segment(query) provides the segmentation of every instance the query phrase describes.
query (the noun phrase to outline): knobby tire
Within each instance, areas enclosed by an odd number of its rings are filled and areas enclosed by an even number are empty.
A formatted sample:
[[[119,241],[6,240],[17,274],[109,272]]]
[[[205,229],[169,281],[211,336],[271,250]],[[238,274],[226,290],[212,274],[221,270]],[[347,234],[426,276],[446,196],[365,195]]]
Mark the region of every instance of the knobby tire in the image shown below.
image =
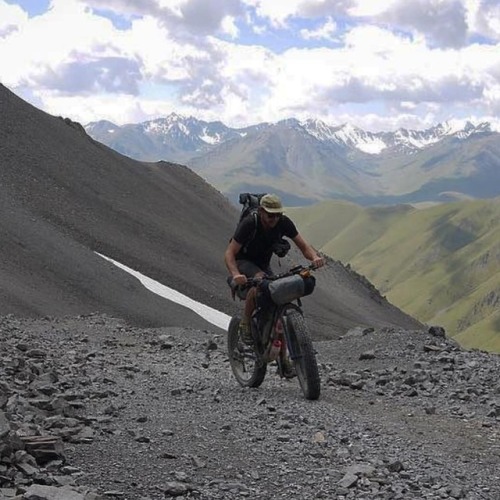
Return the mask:
[[[245,345],[239,335],[239,325],[241,320],[239,316],[233,316],[230,321],[228,329],[228,333],[227,344],[229,361],[233,374],[240,385],[244,387],[259,387],[262,383],[265,377],[267,369],[267,363],[261,362],[251,347]]]
[[[317,400],[320,395],[320,379],[316,357],[312,342],[310,338],[306,323],[300,311],[288,309],[286,313],[287,329],[287,334],[289,345],[289,351],[293,356],[293,361],[301,389],[306,399],[313,400]]]

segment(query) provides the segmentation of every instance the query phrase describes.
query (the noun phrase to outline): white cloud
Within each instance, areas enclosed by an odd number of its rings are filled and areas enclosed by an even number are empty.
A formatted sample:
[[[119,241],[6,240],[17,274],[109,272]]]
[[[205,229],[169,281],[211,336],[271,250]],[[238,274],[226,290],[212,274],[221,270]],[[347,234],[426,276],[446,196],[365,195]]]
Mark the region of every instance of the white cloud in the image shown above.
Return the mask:
[[[222,32],[228,34],[231,38],[235,39],[237,38],[239,34],[239,30],[237,26],[235,18],[231,16],[226,16],[222,19],[221,24],[221,28]]]
[[[15,86],[21,84],[36,85],[43,82],[48,74],[57,74],[60,67],[74,64],[78,66],[90,59],[120,55],[114,46],[109,42],[115,34],[110,23],[106,19],[93,17],[85,10],[83,6],[71,0],[52,0],[52,9],[43,16],[37,16],[19,25],[19,29],[6,38],[0,45],[0,60],[4,79],[7,83]]]
[[[244,14],[241,6],[239,0],[219,0],[215,2],[208,2],[205,0],[187,0],[181,7],[181,15],[186,27],[194,34],[213,34],[220,30],[224,24],[225,19]]]
[[[259,121],[262,120],[261,108],[265,106],[270,97],[270,92],[273,85],[272,81],[273,75],[278,64],[277,56],[265,48],[257,46],[240,46],[233,44],[219,44],[220,53],[225,55],[220,64],[220,77],[223,88],[223,98],[218,113],[225,112],[232,123],[237,122],[243,124],[249,124],[248,116],[259,116]]]
[[[159,107],[157,103],[148,108],[148,102],[131,95],[121,94],[107,94],[103,93],[95,95],[83,96],[66,96],[44,90],[37,92],[37,96],[44,102],[45,110],[49,113],[58,116],[70,117],[84,124],[94,121],[98,119],[108,120],[117,124],[135,123],[147,120]],[[166,102],[164,106],[165,115],[171,112],[172,108]],[[98,109],[98,115],[95,114]]]
[[[11,35],[20,29],[28,22],[28,15],[18,6],[5,3],[0,1],[0,39]]]
[[[377,16],[380,21],[389,23],[396,27],[400,27],[414,33],[424,35],[430,44],[447,47],[461,47],[466,43],[467,31],[466,19],[467,15],[463,0],[413,0],[409,2],[405,0],[400,0],[392,3],[389,9]]]
[[[468,23],[469,21],[471,31],[500,42],[500,5],[497,0],[467,0],[468,12]]]
[[[307,40],[315,39],[318,40],[327,40],[334,41],[335,39],[334,35],[337,29],[337,24],[329,17],[324,24],[318,28],[314,30],[303,29],[299,32],[303,38]]]
[[[350,15],[357,17],[366,18],[377,16],[383,13],[392,9],[393,7],[399,0],[357,0],[352,6],[349,11]]]
[[[234,31],[234,18],[244,14],[240,0],[219,0],[209,2],[205,0],[78,0],[96,9],[107,9],[120,14],[124,13],[133,16],[150,16],[155,18],[159,21],[171,32],[175,32],[179,35],[188,34],[196,36],[212,34],[219,32],[225,32],[229,28],[230,32]]]
[[[245,4],[254,8],[259,17],[267,19],[274,26],[284,26],[288,18],[297,14],[300,6],[304,0],[269,1],[270,0],[242,0]]]
[[[0,63],[3,83],[22,94],[35,96],[42,108],[54,114],[64,114],[84,123],[103,118],[119,123],[144,120],[174,111],[207,119],[220,119],[230,125],[241,126],[262,121],[274,121],[291,116],[303,119],[315,117],[338,123],[348,121],[362,128],[414,123],[428,124],[456,114],[461,118],[474,115],[495,116],[500,109],[500,44],[492,42],[500,17],[496,0],[418,0],[411,2],[372,0],[220,0],[212,2],[195,0],[52,0],[51,9],[42,15],[29,18],[23,9],[0,0]],[[488,43],[470,43],[470,36],[489,36]],[[112,15],[129,21],[120,25]],[[452,29],[439,29],[452,21]]]

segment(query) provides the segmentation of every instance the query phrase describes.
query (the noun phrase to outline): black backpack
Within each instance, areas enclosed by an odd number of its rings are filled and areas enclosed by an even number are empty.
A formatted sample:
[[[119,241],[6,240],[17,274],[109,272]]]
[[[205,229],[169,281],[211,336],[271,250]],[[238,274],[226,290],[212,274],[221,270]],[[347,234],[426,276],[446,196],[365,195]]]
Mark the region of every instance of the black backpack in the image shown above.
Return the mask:
[[[240,215],[239,221],[243,220],[245,217],[251,213],[255,214],[255,218],[256,217],[258,206],[259,208],[261,198],[267,194],[267,193],[254,194],[250,193],[240,193],[239,198],[239,203],[243,206]]]
[[[239,203],[243,206],[240,215],[239,222],[252,213],[254,220],[254,232],[250,241],[252,241],[257,231],[257,216],[261,198],[268,193],[240,193],[239,198]],[[279,240],[274,243],[272,248],[274,253],[279,257],[284,257],[290,249],[290,245],[288,241],[280,237]]]

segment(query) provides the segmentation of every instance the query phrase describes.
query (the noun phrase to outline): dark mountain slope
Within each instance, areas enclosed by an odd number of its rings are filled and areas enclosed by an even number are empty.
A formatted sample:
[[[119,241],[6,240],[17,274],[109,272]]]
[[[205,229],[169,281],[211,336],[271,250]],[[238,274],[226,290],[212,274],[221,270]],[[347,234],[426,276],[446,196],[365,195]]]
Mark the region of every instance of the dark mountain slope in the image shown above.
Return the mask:
[[[226,275],[222,255],[237,218],[237,211],[220,193],[186,167],[163,162],[153,164],[134,161],[115,152],[90,138],[79,124],[51,116],[27,104],[0,85],[0,193],[2,216],[0,227],[0,314],[13,313],[32,316],[61,315],[99,311],[119,316],[140,324],[159,325],[208,326],[194,314],[147,291],[136,280],[95,254],[99,252],[191,297],[230,314],[241,306],[231,301],[225,283]],[[413,327],[418,323],[382,299],[371,287],[337,263],[331,262],[327,270],[318,273],[318,292],[306,302],[315,333],[324,337],[334,336],[357,324],[380,326],[389,325]]]
[[[167,164],[142,164],[122,156],[90,139],[78,125],[48,115],[31,107],[1,86],[0,101],[2,123],[0,130],[1,152],[0,184],[2,204],[2,267],[20,278],[25,275],[28,279],[14,285],[13,276],[9,281],[9,289],[2,292],[16,307],[10,306],[17,312],[55,314],[93,311],[98,309],[160,324],[179,324],[174,318],[179,309],[143,289],[135,280],[94,254],[92,249],[108,255],[185,293],[189,293],[199,299],[206,295],[202,280],[196,285],[196,274],[210,268],[212,276],[222,271],[219,239],[226,238],[231,226],[220,214],[233,209],[226,200],[186,167]],[[188,261],[186,253],[194,255],[193,247],[207,250],[203,265],[200,260]],[[63,288],[54,306],[45,308],[44,300],[50,302],[54,296],[50,281],[56,289]],[[25,296],[26,285],[32,288],[30,294],[39,296],[39,301]],[[21,274],[11,269],[10,264],[16,262]],[[195,210],[208,197],[203,209]],[[2,312],[12,312],[2,303]],[[193,230],[190,213],[196,220]],[[52,274],[52,281],[47,279],[46,272]],[[94,283],[94,272],[99,279]]]
[[[0,263],[0,308],[3,313],[14,313],[20,316],[60,316],[104,310],[142,324],[178,324],[177,316],[181,318],[185,316],[184,308],[164,301],[154,294],[148,292],[134,279],[115,269],[88,248],[63,234],[57,228],[15,205],[15,201],[2,197],[2,213],[12,215],[1,219],[0,230],[2,237],[2,259]],[[203,329],[210,326],[202,320],[191,316],[189,320]]]

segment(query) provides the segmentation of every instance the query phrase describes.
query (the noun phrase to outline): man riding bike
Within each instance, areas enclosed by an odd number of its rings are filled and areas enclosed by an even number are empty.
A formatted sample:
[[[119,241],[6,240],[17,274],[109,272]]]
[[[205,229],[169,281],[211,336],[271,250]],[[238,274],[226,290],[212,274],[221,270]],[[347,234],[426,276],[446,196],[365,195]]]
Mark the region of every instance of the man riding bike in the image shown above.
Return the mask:
[[[273,274],[270,264],[274,246],[280,241],[283,236],[290,238],[302,253],[304,257],[313,263],[316,268],[322,267],[325,263],[323,259],[305,239],[299,234],[295,225],[292,220],[283,214],[283,208],[280,198],[274,194],[266,194],[261,199],[256,218],[251,214],[242,219],[238,225],[224,255],[226,265],[236,285],[245,285],[247,278],[262,277]],[[252,345],[253,340],[250,328],[250,318],[256,307],[256,288],[251,288],[246,297],[244,311],[240,326],[240,336],[246,344]]]

